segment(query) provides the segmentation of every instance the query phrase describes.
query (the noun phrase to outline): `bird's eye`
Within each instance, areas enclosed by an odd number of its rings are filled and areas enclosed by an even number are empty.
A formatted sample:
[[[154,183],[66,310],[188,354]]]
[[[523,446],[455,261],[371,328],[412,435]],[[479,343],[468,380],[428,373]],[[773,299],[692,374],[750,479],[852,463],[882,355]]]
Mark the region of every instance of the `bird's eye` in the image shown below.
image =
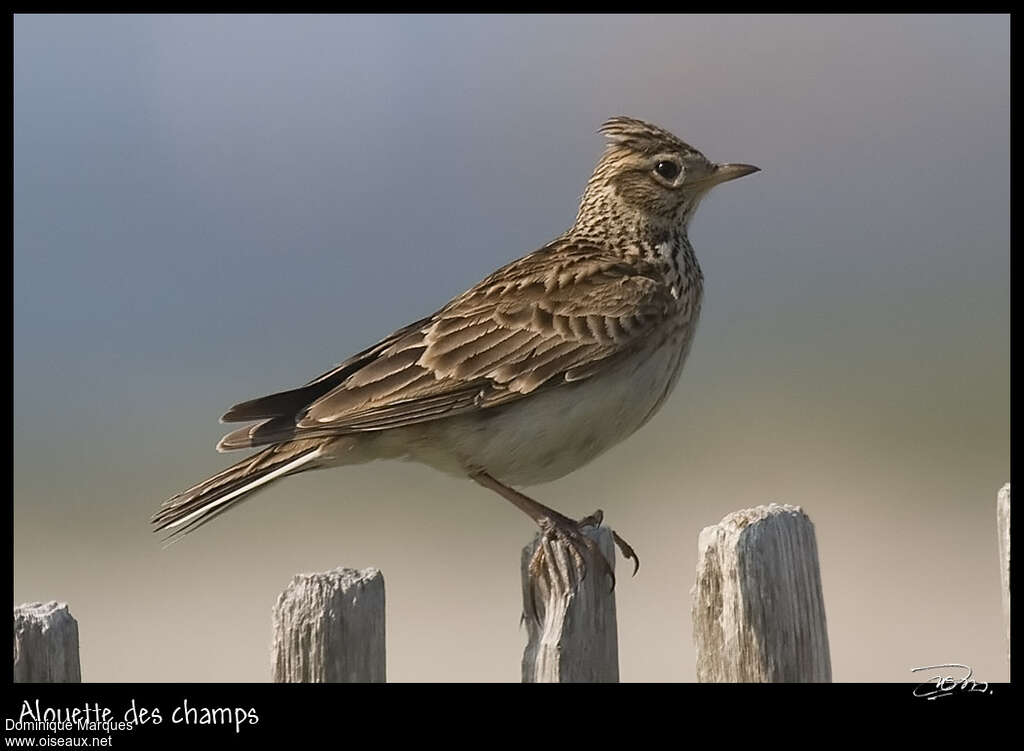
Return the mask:
[[[655,169],[656,173],[663,178],[670,181],[674,180],[680,174],[680,166],[675,162],[667,160],[657,162]]]

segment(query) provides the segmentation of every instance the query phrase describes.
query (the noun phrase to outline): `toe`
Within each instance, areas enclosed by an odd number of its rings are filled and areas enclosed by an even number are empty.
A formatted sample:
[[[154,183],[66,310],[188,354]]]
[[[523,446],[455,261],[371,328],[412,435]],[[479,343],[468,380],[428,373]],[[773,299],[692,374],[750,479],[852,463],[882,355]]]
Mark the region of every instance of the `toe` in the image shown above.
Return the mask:
[[[619,548],[623,555],[628,560],[632,560],[634,564],[634,569],[631,576],[635,576],[639,569],[640,565],[640,560],[634,549],[620,536],[613,530],[612,532],[614,541]]]

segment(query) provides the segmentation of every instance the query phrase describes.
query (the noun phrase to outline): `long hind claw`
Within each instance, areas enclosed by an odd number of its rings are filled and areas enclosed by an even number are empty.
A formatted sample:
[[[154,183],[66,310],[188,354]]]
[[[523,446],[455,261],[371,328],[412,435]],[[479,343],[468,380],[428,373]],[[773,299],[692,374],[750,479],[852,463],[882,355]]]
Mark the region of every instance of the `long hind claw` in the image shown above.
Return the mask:
[[[616,532],[612,530],[613,539],[625,558],[633,561],[634,565],[632,576],[635,576],[639,569],[640,565],[640,560],[634,549]]]

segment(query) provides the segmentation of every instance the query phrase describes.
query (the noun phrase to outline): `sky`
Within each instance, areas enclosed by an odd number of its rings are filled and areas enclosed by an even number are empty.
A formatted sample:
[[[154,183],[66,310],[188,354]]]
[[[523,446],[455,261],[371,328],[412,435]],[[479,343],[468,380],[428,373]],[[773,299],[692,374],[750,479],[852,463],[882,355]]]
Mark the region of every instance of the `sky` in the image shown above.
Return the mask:
[[[219,415],[235,402],[302,383],[408,322],[432,312],[497,267],[542,245],[573,223],[580,193],[603,147],[596,129],[610,115],[636,116],[665,127],[715,160],[757,164],[763,172],[717,189],[701,206],[689,232],[706,277],[702,320],[679,385],[657,418],[621,445],[564,479],[530,490],[538,499],[577,518],[597,509],[640,553],[644,568],[616,588],[622,681],[694,681],[696,668],[689,613],[699,531],[735,510],[772,502],[800,505],[815,522],[835,681],[911,681],[914,665],[969,663],[980,680],[1008,680],[995,529],[996,491],[1009,480],[1009,16],[115,16],[16,15],[14,21],[14,602],[65,600],[80,624],[84,681],[267,681],[270,674],[271,606],[294,574],[343,566],[381,568],[386,583],[389,681],[517,681],[525,633],[520,627],[519,552],[535,532],[529,519],[483,488],[411,463],[381,462],[290,477],[166,551],[147,522],[162,500],[230,463],[215,451]]]

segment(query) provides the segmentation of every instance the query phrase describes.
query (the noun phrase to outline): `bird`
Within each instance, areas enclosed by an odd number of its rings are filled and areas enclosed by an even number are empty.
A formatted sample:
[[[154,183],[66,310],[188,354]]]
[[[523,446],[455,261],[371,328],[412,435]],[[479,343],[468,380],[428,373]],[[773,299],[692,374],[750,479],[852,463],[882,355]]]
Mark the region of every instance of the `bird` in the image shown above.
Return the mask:
[[[575,560],[577,581],[586,576],[586,555],[594,554],[615,585],[612,569],[582,528],[604,520],[600,510],[580,520],[569,518],[518,490],[563,477],[585,465],[644,426],[671,395],[693,342],[703,299],[703,275],[687,231],[697,207],[713,187],[760,170],[751,164],[716,163],[665,129],[636,118],[621,116],[606,120],[599,130],[606,147],[584,188],[573,226],[546,245],[501,267],[433,313],[399,329],[303,385],[236,404],[220,418],[225,423],[248,423],[221,438],[218,452],[257,448],[257,452],[165,501],[151,520],[155,531],[168,530],[168,544],[201,527],[273,483],[301,472],[387,459],[411,460],[477,483],[511,502],[537,524],[543,542],[562,541]],[[538,545],[528,568],[535,577],[543,573],[547,545]],[[637,571],[640,557],[614,530],[614,540]]]

